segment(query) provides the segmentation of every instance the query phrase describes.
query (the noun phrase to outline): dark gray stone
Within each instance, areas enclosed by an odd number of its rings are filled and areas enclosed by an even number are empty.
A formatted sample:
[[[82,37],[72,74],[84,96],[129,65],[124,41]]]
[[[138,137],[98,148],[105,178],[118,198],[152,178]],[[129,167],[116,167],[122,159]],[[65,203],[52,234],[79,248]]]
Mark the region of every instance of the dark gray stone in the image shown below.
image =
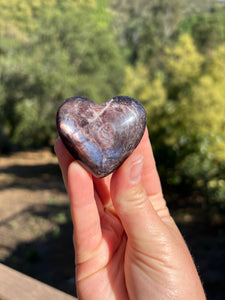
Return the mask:
[[[97,104],[89,99],[78,96],[66,99],[60,106],[57,113],[57,128],[60,136],[67,149],[78,162],[92,174],[96,177],[104,177],[116,170],[133,151],[139,143],[143,135],[146,124],[146,115],[144,107],[135,99],[125,96],[117,96],[100,105]]]

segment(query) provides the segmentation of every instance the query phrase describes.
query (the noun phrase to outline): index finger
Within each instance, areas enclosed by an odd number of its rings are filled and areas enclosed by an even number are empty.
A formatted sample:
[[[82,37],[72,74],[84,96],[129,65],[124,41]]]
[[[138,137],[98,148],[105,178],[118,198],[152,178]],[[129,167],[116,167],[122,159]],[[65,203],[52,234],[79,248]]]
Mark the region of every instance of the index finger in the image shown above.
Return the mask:
[[[58,137],[55,143],[54,148],[55,152],[57,156],[58,160],[61,170],[64,183],[65,186],[67,191],[68,191],[68,170],[69,166],[74,160],[74,159],[68,151],[64,145],[60,137]]]

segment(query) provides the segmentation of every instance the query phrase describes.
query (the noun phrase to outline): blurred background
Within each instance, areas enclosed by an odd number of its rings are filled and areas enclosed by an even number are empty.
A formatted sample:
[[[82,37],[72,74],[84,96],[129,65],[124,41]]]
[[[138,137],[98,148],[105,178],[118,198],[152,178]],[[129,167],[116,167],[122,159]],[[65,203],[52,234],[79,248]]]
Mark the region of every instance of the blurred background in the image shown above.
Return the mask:
[[[224,299],[225,285],[225,92],[225,2],[212,0],[107,0],[61,0],[0,0],[0,193],[0,262],[74,295],[74,258],[72,240],[72,229],[68,199],[62,181],[53,147],[56,136],[55,116],[58,106],[64,99],[76,95],[88,97],[99,104],[117,95],[128,95],[140,101],[147,111],[149,132],[166,199],[171,212],[183,234],[192,253],[209,299]]]

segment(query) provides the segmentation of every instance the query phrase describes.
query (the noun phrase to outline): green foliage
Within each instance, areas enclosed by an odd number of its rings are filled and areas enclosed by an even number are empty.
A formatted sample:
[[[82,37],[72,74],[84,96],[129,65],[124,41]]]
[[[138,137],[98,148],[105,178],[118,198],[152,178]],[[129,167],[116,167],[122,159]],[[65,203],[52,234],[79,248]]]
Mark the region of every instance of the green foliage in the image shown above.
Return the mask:
[[[221,4],[217,2],[216,4],[215,0],[188,0],[190,1],[185,0],[181,0],[181,3],[183,14],[186,18],[186,16],[195,15],[204,12],[212,11],[214,7],[215,7],[219,4]]]
[[[190,35],[186,34],[180,36],[176,44],[172,47],[168,47],[164,50],[167,56],[165,71],[167,78],[167,83],[168,97],[175,100],[182,96],[179,94],[185,94],[190,87],[190,85],[194,84],[198,79],[201,69],[203,58],[198,52],[196,48]]]
[[[148,125],[158,166],[162,177],[169,184],[188,184],[215,198],[215,186],[217,190],[217,200],[224,198],[225,184],[223,173],[225,158],[225,76],[222,68],[225,63],[225,48],[223,44],[208,56],[204,56],[198,52],[190,35],[186,34],[180,37],[173,47],[166,47],[167,62],[164,73],[157,73],[154,79],[148,79],[148,69],[142,65],[138,65],[134,68],[129,67],[126,74],[126,87],[122,92],[130,90],[134,96],[144,104],[148,113]]]
[[[180,34],[189,33],[193,38],[195,43],[198,48],[202,53],[206,53],[216,48],[221,44],[225,42],[225,10],[216,9],[210,13],[208,12],[195,15],[191,16],[183,21],[179,26],[178,30]]]
[[[112,1],[102,0],[67,0],[63,1],[25,0],[2,0],[0,4],[1,15],[0,20],[0,116],[1,120],[0,135],[0,152],[6,152],[12,144],[20,147],[49,145],[53,143],[56,136],[55,116],[58,105],[65,99],[76,94],[91,98],[99,103],[120,93],[134,97],[143,103],[148,115],[148,126],[159,170],[164,181],[170,184],[189,184],[223,205],[225,192],[225,77],[224,73],[225,57],[225,9],[213,0],[184,1],[174,0],[139,0]]]
[[[176,29],[180,16],[180,0],[172,0],[168,1],[164,0],[153,0],[155,1],[142,0],[138,1],[134,0],[124,0],[126,1],[113,0],[112,5],[116,15],[114,22],[114,25],[118,32],[120,43],[129,49],[129,59],[132,64],[138,61],[144,63],[150,63],[152,71],[159,67],[163,60],[162,53],[163,48],[167,45]]]
[[[157,121],[157,117],[161,112],[162,107],[166,104],[166,91],[163,85],[163,79],[160,73],[156,76],[154,80],[150,81],[148,77],[148,70],[143,64],[139,64],[134,67],[130,66],[127,67],[126,72],[125,83],[121,94],[126,95],[130,94],[135,98],[139,100],[144,106],[146,110],[151,127],[151,132],[155,126],[157,131],[159,126],[154,123]]]
[[[54,1],[49,9],[40,5],[42,12],[35,21],[39,25],[34,29],[24,32],[24,39],[18,38],[14,43],[9,33],[2,33],[5,40],[0,50],[0,62],[1,78],[0,87],[3,92],[0,101],[2,118],[4,126],[2,132],[9,137],[11,142],[21,146],[49,144],[56,137],[55,116],[58,105],[66,98],[78,94],[92,98],[98,102],[106,100],[119,92],[124,75],[124,60],[115,41],[115,37],[109,26],[110,15],[105,9],[102,1],[93,1],[86,5],[83,0],[79,5],[69,0],[53,7]],[[31,4],[31,11],[35,4]],[[29,18],[33,13],[29,13]]]
[[[190,36],[185,35],[180,38],[175,46],[168,51],[168,59],[167,70],[168,74],[167,87],[170,102],[174,103],[174,115],[173,119],[175,123],[179,125],[176,131],[181,136],[186,136],[181,132],[188,133],[193,136],[199,136],[206,137],[201,139],[203,145],[199,148],[208,155],[217,159],[225,159],[224,153],[225,145],[224,135],[225,121],[224,117],[225,107],[225,77],[222,67],[225,62],[225,47],[221,46],[204,59],[197,51],[193,45]],[[207,137],[208,142],[204,139]]]
[[[186,54],[186,49],[190,49],[190,42],[184,45],[181,38],[171,51],[170,49],[168,60],[168,71],[171,76],[167,83],[169,85],[168,92],[174,96],[170,101],[174,107],[170,117],[173,121],[169,123],[172,138],[165,138],[163,142],[168,146],[174,150],[170,152],[177,176],[172,179],[181,182],[185,180],[205,192],[211,192],[210,182],[220,182],[220,187],[224,190],[225,183],[222,178],[221,166],[225,160],[225,121],[224,117],[225,113],[225,77],[220,65],[225,63],[225,49],[223,45],[217,49],[210,56],[203,57],[196,52],[197,50],[191,47],[193,51],[189,52],[188,59],[193,72],[189,72]],[[178,72],[174,62],[177,62],[179,66],[183,66],[183,75],[182,81],[178,89],[174,82],[179,82],[182,74]],[[182,46],[184,56],[177,57],[177,49]],[[171,66],[174,65],[173,72]],[[182,69],[178,66],[178,71]],[[171,92],[174,88],[176,92]]]

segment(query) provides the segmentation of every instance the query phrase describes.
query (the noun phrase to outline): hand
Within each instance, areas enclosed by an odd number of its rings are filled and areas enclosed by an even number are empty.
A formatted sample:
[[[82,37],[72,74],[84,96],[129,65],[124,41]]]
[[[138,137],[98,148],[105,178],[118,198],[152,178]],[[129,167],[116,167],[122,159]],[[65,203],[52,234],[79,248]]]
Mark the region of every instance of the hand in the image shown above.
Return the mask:
[[[104,300],[116,299],[126,300],[131,299],[140,300],[167,299],[198,300],[205,299],[203,288],[191,256],[185,243],[167,208],[162,192],[159,178],[156,168],[147,130],[147,128],[141,142],[131,156],[124,162],[122,166],[111,175],[103,179],[94,178],[75,161],[66,150],[60,138],[57,139],[55,146],[65,185],[69,193],[74,230],[74,239],[76,263],[76,281],[79,300]]]

